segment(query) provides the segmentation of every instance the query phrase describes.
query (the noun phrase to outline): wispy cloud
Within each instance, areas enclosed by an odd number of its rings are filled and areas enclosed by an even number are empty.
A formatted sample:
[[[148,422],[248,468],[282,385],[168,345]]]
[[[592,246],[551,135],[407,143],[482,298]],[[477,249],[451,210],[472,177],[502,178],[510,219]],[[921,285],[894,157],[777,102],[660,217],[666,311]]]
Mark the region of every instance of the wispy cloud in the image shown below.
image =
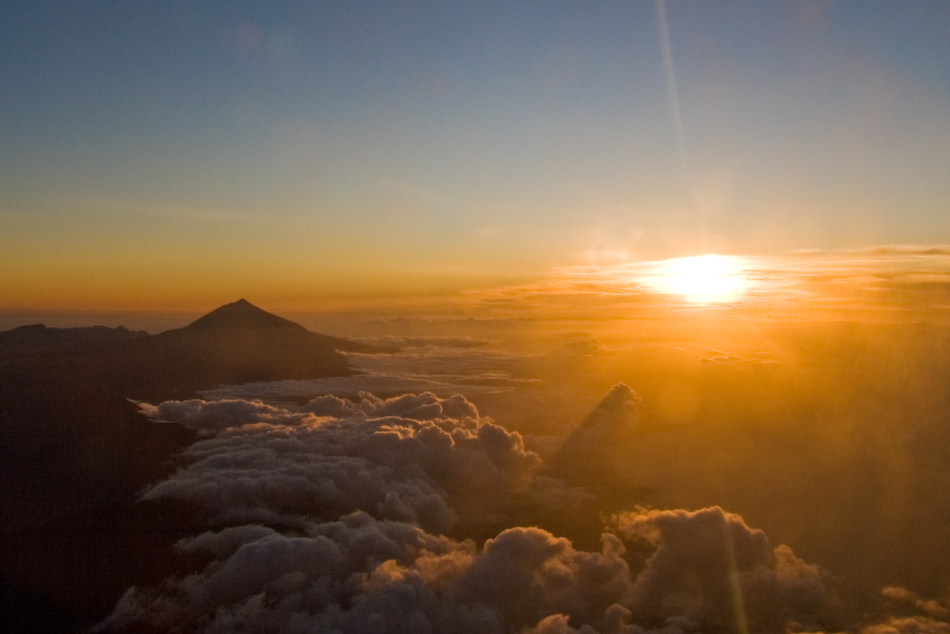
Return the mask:
[[[950,310],[950,245],[879,245],[861,249],[803,251],[774,256],[730,256],[735,265],[731,275],[741,276],[743,293],[735,293],[726,301],[702,306],[703,310],[724,309],[810,310],[822,308],[913,313],[926,313],[926,318],[937,317]],[[470,292],[462,299],[470,306],[490,311],[532,311],[553,317],[582,313],[604,317],[612,311],[624,310],[628,315],[672,308],[693,308],[683,295],[663,291],[662,277],[666,261],[640,261],[606,264],[590,264],[556,269],[546,278],[535,282]],[[677,284],[667,284],[674,291]]]

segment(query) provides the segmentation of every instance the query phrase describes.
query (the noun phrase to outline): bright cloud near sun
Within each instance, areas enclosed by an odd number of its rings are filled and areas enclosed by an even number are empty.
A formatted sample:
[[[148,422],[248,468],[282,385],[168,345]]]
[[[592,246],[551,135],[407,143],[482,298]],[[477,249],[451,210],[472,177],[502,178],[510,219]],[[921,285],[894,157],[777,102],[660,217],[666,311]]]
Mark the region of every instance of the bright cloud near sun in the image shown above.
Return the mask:
[[[658,262],[646,271],[640,280],[652,290],[667,294],[678,295],[692,303],[719,303],[736,301],[749,289],[750,283],[743,273],[744,269],[742,259],[738,257],[708,254],[702,256],[675,258]]]

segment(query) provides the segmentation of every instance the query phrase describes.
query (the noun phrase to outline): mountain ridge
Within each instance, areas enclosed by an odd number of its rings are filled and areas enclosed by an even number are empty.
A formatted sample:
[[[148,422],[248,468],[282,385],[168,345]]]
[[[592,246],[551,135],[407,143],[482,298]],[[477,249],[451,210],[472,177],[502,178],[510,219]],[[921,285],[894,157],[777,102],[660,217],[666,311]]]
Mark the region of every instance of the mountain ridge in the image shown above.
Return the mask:
[[[40,345],[47,345],[59,343],[75,342],[116,341],[150,336],[146,331],[134,331],[122,326],[112,328],[99,325],[87,327],[58,328],[54,327],[48,327],[41,323],[20,326],[7,331],[0,332],[0,348],[21,346]]]
[[[101,326],[58,329],[37,325],[24,326],[0,333],[0,348],[3,352],[2,365],[35,376],[95,376],[104,389],[121,391],[125,397],[141,399],[162,399],[192,397],[202,390],[230,384],[291,379],[305,379],[354,374],[342,352],[395,352],[398,348],[369,345],[311,331],[299,324],[261,309],[242,298],[213,310],[181,328],[167,330],[154,335],[139,331]]]

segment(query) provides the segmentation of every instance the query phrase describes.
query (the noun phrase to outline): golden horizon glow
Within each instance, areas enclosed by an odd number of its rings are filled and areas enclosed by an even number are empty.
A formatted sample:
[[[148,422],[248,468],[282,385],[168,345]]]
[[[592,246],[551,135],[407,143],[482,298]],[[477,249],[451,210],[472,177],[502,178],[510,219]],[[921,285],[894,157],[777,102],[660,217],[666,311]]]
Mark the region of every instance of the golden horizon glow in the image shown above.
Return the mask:
[[[751,284],[744,274],[741,258],[734,256],[721,256],[714,253],[701,256],[675,258],[661,261],[649,270],[641,281],[652,290],[665,294],[678,295],[690,303],[702,304],[711,303],[726,303],[736,301],[748,290]]]

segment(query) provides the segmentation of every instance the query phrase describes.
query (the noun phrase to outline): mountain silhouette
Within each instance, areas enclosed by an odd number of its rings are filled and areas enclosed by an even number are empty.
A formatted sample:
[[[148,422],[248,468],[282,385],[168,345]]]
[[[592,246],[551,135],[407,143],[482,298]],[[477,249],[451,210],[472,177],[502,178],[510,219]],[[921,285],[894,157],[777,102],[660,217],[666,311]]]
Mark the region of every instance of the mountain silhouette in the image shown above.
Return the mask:
[[[224,305],[201,317],[183,329],[189,331],[209,331],[235,329],[278,329],[291,330],[299,332],[309,332],[303,326],[260,309],[243,298],[235,302]]]
[[[114,366],[128,368],[135,376],[135,381],[127,385],[132,397],[151,397],[158,393],[176,396],[225,384],[349,375],[353,373],[341,352],[375,352],[389,350],[312,332],[298,324],[267,312],[242,299],[236,302],[222,306],[183,328],[166,331],[153,337],[126,341],[113,347]]]
[[[180,534],[162,509],[153,504],[134,502],[145,484],[164,477],[175,467],[175,455],[196,439],[195,433],[178,425],[146,422],[130,399],[153,402],[200,397],[200,391],[224,384],[353,375],[341,351],[366,352],[395,351],[317,333],[241,300],[215,309],[187,326],[155,335],[118,328],[48,328],[41,324],[0,332],[0,518],[0,613],[31,631],[83,631],[106,616],[125,589],[134,584],[156,582],[169,563],[163,549],[191,532],[194,526]],[[57,570],[56,576],[37,577],[37,570]],[[36,614],[44,615],[39,627]],[[97,583],[86,583],[91,574]]]
[[[258,308],[243,298],[233,303],[224,305],[201,317],[184,328],[164,332],[158,335],[166,340],[172,340],[178,337],[196,339],[233,338],[232,345],[240,338],[266,335],[282,341],[296,341],[305,342],[309,345],[323,345],[338,351],[355,352],[393,352],[396,348],[365,345],[345,339],[312,332],[301,325]],[[284,350],[286,354],[292,351]]]
[[[21,326],[5,332],[0,333],[0,350],[13,349],[21,347],[40,347],[62,343],[77,343],[85,341],[122,340],[136,338],[149,337],[148,333],[143,331],[132,331],[124,327],[110,328],[103,326],[72,328],[49,328],[42,324]]]
[[[2,366],[19,370],[34,376],[59,377],[62,381],[94,380],[100,389],[121,391],[124,397],[145,400],[193,397],[201,390],[214,388],[225,384],[349,375],[353,373],[341,352],[387,352],[395,349],[367,345],[310,331],[296,323],[265,311],[242,299],[215,309],[185,327],[151,335],[122,328],[47,328],[42,325],[25,326],[0,334],[0,351],[3,355]]]

